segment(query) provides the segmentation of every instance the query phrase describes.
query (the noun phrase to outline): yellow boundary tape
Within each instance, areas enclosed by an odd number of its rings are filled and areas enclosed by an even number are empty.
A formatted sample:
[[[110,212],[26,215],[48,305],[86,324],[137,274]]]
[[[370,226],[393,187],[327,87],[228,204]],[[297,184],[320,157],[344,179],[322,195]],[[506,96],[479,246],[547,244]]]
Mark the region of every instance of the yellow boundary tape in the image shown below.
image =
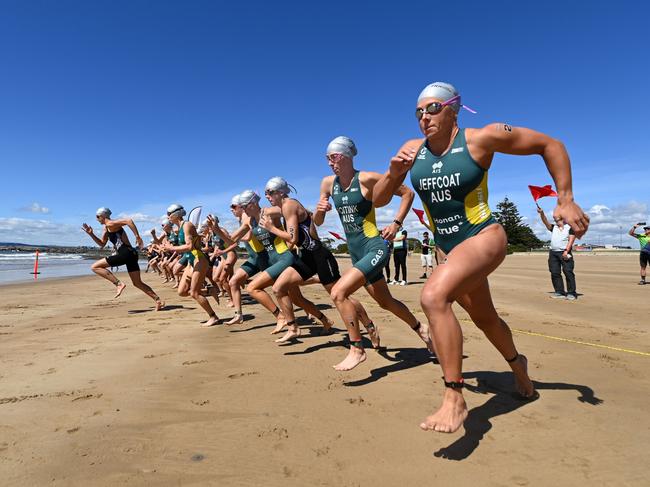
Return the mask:
[[[608,346],[607,345],[597,344],[564,338],[538,333],[516,329],[512,328],[512,331],[523,334],[551,339],[564,342],[600,348],[639,355],[644,356],[650,356],[650,353]]]

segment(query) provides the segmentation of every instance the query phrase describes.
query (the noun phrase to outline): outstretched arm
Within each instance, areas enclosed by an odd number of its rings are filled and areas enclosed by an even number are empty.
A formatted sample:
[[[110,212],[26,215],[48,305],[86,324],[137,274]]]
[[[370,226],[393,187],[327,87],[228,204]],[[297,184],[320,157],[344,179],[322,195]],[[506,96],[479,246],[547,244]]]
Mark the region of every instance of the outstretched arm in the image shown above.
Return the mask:
[[[161,243],[166,236],[167,235],[162,235],[161,237],[157,237],[155,228],[153,229],[152,229],[150,233],[151,233],[153,241],[153,243],[157,245],[161,244]]]
[[[108,240],[107,233],[105,227],[103,230],[102,238],[100,239],[94,234],[94,230],[90,226],[83,222],[82,228],[95,242],[101,249],[105,246]]]
[[[553,230],[553,226],[548,220],[543,209],[541,207],[537,206],[537,210],[543,223],[548,230],[551,231]]]
[[[560,219],[571,226],[579,239],[588,230],[589,218],[574,201],[572,186],[572,179],[570,159],[564,146],[560,141],[542,133],[530,129],[495,123],[480,129],[466,129],[466,135],[469,152],[479,165],[487,169],[490,165],[494,152],[517,155],[540,155],[544,160],[548,170],[554,180],[558,195],[558,202],[554,212],[554,217]]]

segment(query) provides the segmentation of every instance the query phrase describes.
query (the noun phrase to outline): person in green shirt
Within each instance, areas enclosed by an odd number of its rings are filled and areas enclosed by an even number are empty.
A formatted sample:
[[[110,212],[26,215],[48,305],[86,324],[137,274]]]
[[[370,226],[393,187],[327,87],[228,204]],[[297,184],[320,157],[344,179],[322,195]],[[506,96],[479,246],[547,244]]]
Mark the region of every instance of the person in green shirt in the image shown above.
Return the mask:
[[[629,235],[637,239],[640,245],[640,273],[641,279],[638,284],[641,285],[646,285],[646,268],[650,259],[650,226],[643,226],[644,232],[643,234],[636,234],[636,229],[640,226],[645,224],[643,223],[637,223],[629,230]]]

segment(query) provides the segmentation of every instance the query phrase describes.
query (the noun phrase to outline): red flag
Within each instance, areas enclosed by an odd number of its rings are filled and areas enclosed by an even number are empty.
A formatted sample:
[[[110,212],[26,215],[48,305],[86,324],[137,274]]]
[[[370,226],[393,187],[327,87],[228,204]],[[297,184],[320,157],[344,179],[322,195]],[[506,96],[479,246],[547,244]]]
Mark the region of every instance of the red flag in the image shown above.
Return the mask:
[[[424,220],[424,211],[419,209],[413,208],[412,209],[414,213],[415,213],[422,224],[426,226],[426,224]]]
[[[336,238],[345,242],[346,240],[346,239],[337,233],[330,231],[329,233]]]
[[[556,192],[552,189],[551,185],[546,185],[542,187],[535,186],[529,185],[529,189],[534,200],[535,201],[542,197],[551,196],[558,196]]]

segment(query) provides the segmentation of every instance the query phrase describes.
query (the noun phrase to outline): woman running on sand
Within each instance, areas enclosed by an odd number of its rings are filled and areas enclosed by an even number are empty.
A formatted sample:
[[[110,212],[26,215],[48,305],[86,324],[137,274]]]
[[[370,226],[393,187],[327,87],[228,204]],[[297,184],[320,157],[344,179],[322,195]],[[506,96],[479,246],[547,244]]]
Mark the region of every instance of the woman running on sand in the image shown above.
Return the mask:
[[[139,257],[136,249],[132,247],[123,227],[128,226],[136,237],[136,245],[142,247],[143,243],[133,219],[127,218],[111,220],[111,210],[105,207],[100,207],[96,213],[96,217],[99,223],[103,225],[102,237],[98,238],[91,227],[85,223],[81,224],[83,229],[102,249],[110,241],[114,246],[115,254],[97,261],[91,266],[92,271],[116,285],[116,294],[114,298],[118,298],[125,289],[126,284],[121,282],[108,268],[125,265],[133,285],[152,298],[156,304],[156,311],[164,308],[164,303],[152,289],[141,280],[140,268],[138,261]]]
[[[243,240],[249,257],[233,274],[228,283],[230,290],[235,311],[235,316],[224,324],[229,325],[240,324],[244,322],[242,310],[241,295],[241,288],[247,281],[268,266],[268,254],[262,245],[252,234],[250,224],[250,217],[244,212],[240,195],[234,195],[231,201],[231,212],[239,221],[240,227],[231,235],[219,226],[219,221],[216,217],[208,216],[208,222],[214,232],[224,240],[226,247],[223,251],[216,251],[217,254],[229,251],[234,251],[238,246],[239,241]],[[259,296],[259,302],[276,316],[278,323],[283,323],[284,318],[280,314],[279,309],[268,294],[264,292]]]
[[[392,239],[400,228],[413,200],[413,192],[403,185],[398,185],[393,192],[402,199],[395,221],[380,234],[376,225],[373,201],[373,188],[381,177],[379,173],[355,170],[352,158],[358,153],[354,143],[349,137],[340,136],[331,141],[327,148],[326,157],[334,175],[325,177],[321,184],[321,197],[313,217],[314,223],[319,226],[323,224],[326,212],[332,209],[329,198],[333,199],[345,232],[353,267],[345,272],[331,290],[331,296],[348,329],[351,346],[347,357],[333,368],[342,371],[351,370],[366,359],[358,324],[358,316],[354,302],[348,298],[363,285],[370,295],[381,307],[397,316],[415,331],[433,353],[428,327],[422,325],[406,306],[390,294],[383,273],[389,253],[383,238]]]
[[[460,129],[457,122],[458,112],[462,106],[459,94],[451,84],[436,82],[425,87],[418,99],[415,114],[425,138],[407,141],[391,160],[389,170],[375,186],[374,203],[385,206],[390,200],[395,187],[400,187],[410,170],[412,185],[419,194],[434,232],[440,265],[433,270],[422,291],[421,304],[428,320],[444,376],[445,390],[441,407],[420,425],[422,429],[443,432],[455,432],[467,418],[468,412],[462,393],[462,331],[452,309],[453,302],[458,302],[501,354],[514,372],[516,389],[521,399],[530,400],[539,397],[528,375],[526,358],[517,351],[509,327],[498,315],[492,301],[487,278],[505,259],[507,242],[505,231],[492,215],[488,205],[487,173],[496,152],[517,155],[541,155],[553,178],[559,195],[555,215],[573,228],[578,238],[586,232],[590,220],[573,199],[570,160],[562,143],[542,133],[501,123],[488,125],[482,128]]]
[[[209,319],[200,326],[209,327],[218,324],[220,320],[205,297],[200,293],[205,281],[206,275],[210,267],[208,258],[201,249],[201,240],[193,223],[189,221],[184,221],[183,217],[186,213],[183,207],[177,204],[172,204],[167,210],[167,215],[170,221],[179,228],[178,237],[178,245],[172,245],[169,241],[163,242],[163,249],[183,253],[188,262],[178,287],[178,294],[183,297],[190,296],[208,313]]]
[[[272,284],[282,272],[296,261],[296,257],[283,240],[269,231],[265,226],[271,223],[276,226],[281,225],[279,212],[271,208],[260,208],[259,203],[260,197],[253,190],[247,190],[240,194],[239,202],[248,218],[239,230],[234,233],[230,239],[226,235],[221,236],[227,241],[232,239],[238,240],[245,232],[250,231],[256,242],[262,246],[268,255],[264,263],[259,262],[258,273],[249,284],[247,288],[248,293],[276,316],[277,320],[276,327],[271,333],[279,333],[286,324],[286,318],[279,307],[275,305],[265,289]],[[315,305],[303,297],[299,290],[295,289],[291,293],[292,302],[309,313],[323,318],[321,320],[325,328],[329,329],[332,325],[331,321],[321,313]]]
[[[279,344],[300,336],[300,329],[295,322],[291,293],[314,276],[318,275],[318,282],[330,293],[334,285],[341,278],[338,263],[329,249],[321,243],[315,226],[312,221],[312,215],[297,199],[289,197],[291,186],[282,177],[274,177],[266,183],[265,194],[269,202],[280,210],[284,223],[284,228],[276,227],[269,219],[267,229],[284,240],[293,247],[299,248],[298,260],[290,267],[284,270],[274,283],[273,290],[287,321],[288,330],[282,338],[276,340]],[[380,344],[376,329],[360,302],[350,297],[354,305],[359,319],[367,329],[374,347],[378,348]],[[325,330],[329,330],[334,324],[316,307],[314,316],[324,323]]]

